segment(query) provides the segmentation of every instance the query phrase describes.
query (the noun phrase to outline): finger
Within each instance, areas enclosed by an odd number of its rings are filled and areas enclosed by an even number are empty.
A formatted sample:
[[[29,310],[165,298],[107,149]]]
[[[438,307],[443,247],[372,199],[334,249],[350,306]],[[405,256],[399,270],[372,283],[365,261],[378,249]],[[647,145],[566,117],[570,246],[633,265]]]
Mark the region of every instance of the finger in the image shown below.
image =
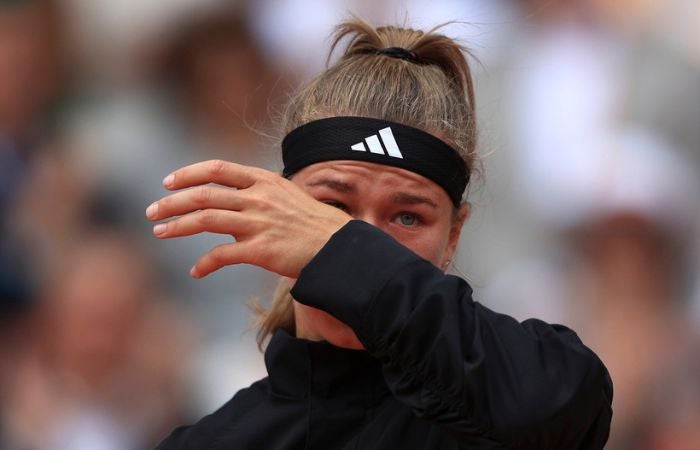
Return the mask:
[[[203,184],[214,183],[229,187],[242,188],[246,188],[254,184],[257,179],[266,174],[272,174],[272,172],[257,168],[238,164],[221,160],[210,160],[190,165],[179,169],[173,172],[164,178],[163,184],[167,189],[172,190],[185,188]]]
[[[239,212],[217,209],[206,209],[193,212],[167,222],[158,224],[154,226],[153,231],[154,235],[160,239],[188,236],[204,232],[209,232],[223,234],[228,234],[236,236],[245,233],[246,226],[246,222],[242,220]]]
[[[252,251],[246,241],[218,245],[202,256],[192,268],[190,271],[190,275],[195,278],[201,278],[225,266],[243,263],[247,263],[251,262],[250,253]]]
[[[196,187],[169,195],[150,205],[146,210],[147,217],[152,220],[159,220],[170,217],[186,214],[194,211],[206,209],[216,209],[237,211],[241,210],[243,203],[243,199],[240,191],[231,189],[207,185]]]

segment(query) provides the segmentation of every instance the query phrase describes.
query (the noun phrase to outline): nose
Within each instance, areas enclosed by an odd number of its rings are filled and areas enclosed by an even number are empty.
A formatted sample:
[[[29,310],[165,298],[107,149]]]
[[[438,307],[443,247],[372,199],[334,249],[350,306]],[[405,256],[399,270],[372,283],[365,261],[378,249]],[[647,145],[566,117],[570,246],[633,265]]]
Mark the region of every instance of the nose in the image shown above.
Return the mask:
[[[379,219],[379,215],[371,212],[373,211],[361,211],[353,215],[355,219],[363,221],[372,225],[378,228],[383,229],[382,223]]]

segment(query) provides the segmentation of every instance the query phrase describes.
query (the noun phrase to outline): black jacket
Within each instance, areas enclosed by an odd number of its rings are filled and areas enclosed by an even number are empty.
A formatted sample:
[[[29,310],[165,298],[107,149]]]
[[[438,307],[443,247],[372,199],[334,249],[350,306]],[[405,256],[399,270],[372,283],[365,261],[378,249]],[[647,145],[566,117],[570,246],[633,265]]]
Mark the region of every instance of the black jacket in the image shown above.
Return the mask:
[[[158,450],[271,449],[345,450],[402,449],[601,449],[607,440],[611,418],[612,384],[603,363],[567,328],[533,319],[520,323],[508,316],[494,312],[472,300],[472,290],[463,279],[445,274],[376,228],[359,221],[352,221],[337,233],[303,271],[291,293],[298,301],[328,312],[353,328],[368,351],[343,350],[326,343],[297,339],[280,330],[273,337],[264,356],[270,376],[237,393],[225,406],[192,426],[179,428],[159,446]]]

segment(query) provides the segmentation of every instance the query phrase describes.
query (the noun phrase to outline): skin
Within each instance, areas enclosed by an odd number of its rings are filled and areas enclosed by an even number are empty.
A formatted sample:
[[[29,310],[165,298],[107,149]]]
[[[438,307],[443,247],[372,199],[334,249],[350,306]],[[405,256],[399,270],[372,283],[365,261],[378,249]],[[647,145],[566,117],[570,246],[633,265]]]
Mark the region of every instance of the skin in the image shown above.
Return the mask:
[[[204,232],[212,232],[232,235],[236,242],[215,247],[201,257],[190,272],[193,277],[200,278],[226,265],[245,263],[252,264],[291,278],[297,278],[302,269],[334,234],[351,219],[359,219],[376,226],[419,255],[444,270],[455,253],[462,226],[468,215],[468,205],[462,205],[456,213],[447,193],[435,183],[422,176],[403,169],[361,161],[330,161],[310,165],[294,175],[291,181],[269,171],[214,159],[179,169],[164,179],[164,186],[174,193],[150,205],[145,214],[153,221],[167,220],[154,226],[154,235],[159,238],[181,237]],[[323,311],[294,302],[297,337],[315,340],[325,340],[339,347],[359,349],[363,348],[352,329]]]

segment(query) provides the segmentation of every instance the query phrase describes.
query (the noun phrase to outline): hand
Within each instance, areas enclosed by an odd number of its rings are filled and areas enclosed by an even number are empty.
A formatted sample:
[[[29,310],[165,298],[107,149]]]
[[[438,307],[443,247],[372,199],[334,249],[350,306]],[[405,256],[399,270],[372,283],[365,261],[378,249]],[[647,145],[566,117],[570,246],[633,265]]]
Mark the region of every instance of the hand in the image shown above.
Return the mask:
[[[171,191],[190,188],[167,196],[149,206],[146,213],[150,220],[173,219],[154,226],[154,233],[159,239],[187,236],[203,232],[231,234],[237,242],[217,246],[203,255],[190,272],[193,277],[200,278],[227,265],[243,263],[252,264],[291,278],[297,278],[301,270],[325,244],[331,236],[352,218],[337,208],[318,202],[292,182],[270,171],[219,160],[212,160],[191,165],[175,171],[163,180],[164,186]],[[221,186],[210,186],[211,182]]]

